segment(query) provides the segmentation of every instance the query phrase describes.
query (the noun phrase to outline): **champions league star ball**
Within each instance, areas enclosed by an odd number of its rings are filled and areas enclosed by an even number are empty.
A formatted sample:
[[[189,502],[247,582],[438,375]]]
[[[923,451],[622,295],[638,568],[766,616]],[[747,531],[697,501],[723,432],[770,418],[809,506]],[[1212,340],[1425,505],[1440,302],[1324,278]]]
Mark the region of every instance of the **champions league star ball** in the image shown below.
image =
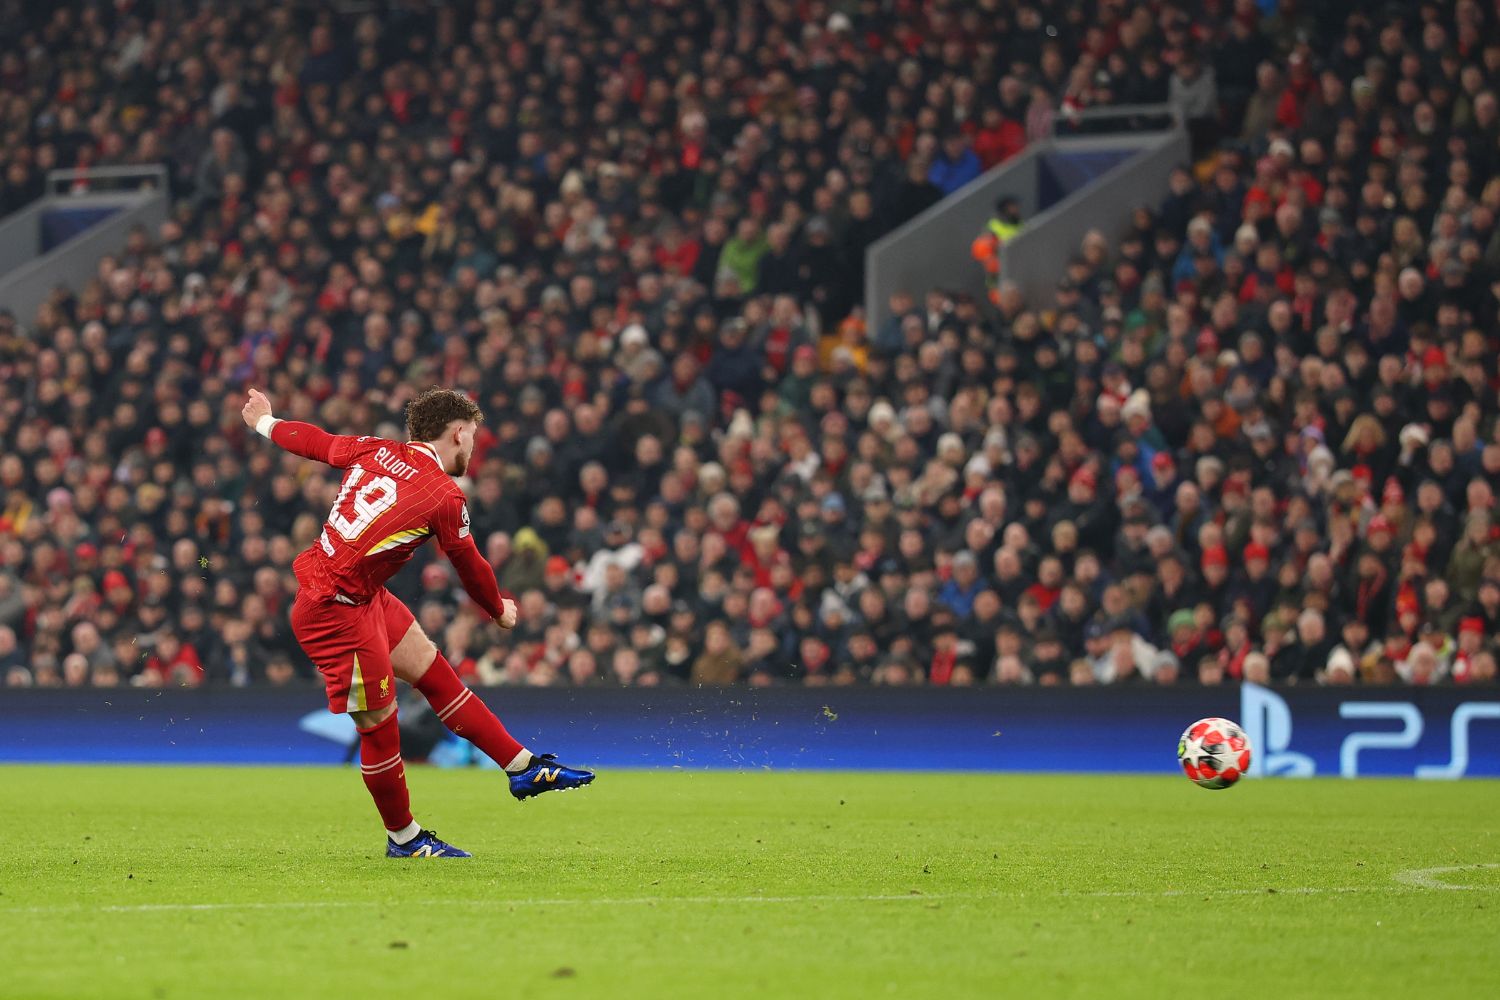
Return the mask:
[[[1245,733],[1235,722],[1223,718],[1211,717],[1194,722],[1181,736],[1178,749],[1179,760],[1187,777],[1203,788],[1220,789],[1229,787],[1241,778],[1250,765],[1252,749]]]

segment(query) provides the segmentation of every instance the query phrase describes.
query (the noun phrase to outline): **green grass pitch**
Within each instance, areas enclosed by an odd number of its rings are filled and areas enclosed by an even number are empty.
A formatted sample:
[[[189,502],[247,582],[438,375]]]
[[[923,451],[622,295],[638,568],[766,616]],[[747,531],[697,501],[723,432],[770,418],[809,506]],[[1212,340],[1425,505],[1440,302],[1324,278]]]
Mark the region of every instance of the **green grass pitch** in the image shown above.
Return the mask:
[[[10,833],[0,863],[0,998],[411,997],[1147,997],[1245,994],[1282,997],[1500,996],[1500,794],[1496,782],[1252,781],[1226,792],[1203,792],[1180,778],[660,771],[603,773],[591,789],[515,804],[494,772],[409,771],[417,817],[477,856],[472,861],[384,860],[378,823],[355,771],[334,769],[0,767]]]

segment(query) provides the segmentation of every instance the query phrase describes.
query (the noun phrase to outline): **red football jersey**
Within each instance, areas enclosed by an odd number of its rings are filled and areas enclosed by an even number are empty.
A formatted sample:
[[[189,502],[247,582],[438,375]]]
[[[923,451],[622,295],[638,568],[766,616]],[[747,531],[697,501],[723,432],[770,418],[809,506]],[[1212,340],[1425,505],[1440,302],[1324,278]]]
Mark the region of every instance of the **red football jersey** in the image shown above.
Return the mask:
[[[458,570],[468,594],[493,618],[502,613],[501,595],[491,569],[480,554],[470,533],[470,518],[462,490],[443,468],[432,446],[374,438],[331,435],[312,425],[286,420],[275,423],[270,436],[275,443],[297,454],[346,470],[339,493],[317,540],[295,559],[294,570],[302,588],[311,594],[354,604],[367,603],[430,536],[435,538]]]

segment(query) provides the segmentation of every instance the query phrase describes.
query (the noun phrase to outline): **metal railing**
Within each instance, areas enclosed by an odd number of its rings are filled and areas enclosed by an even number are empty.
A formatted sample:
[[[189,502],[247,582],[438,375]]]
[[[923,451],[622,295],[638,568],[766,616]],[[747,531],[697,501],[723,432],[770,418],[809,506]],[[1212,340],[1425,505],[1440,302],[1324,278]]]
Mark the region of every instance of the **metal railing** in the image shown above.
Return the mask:
[[[1168,130],[1179,124],[1179,116],[1175,106],[1168,103],[1145,103],[1095,106],[1070,114],[1056,113],[1052,122],[1053,134],[1057,135],[1057,125],[1077,123],[1089,124],[1120,119],[1146,119],[1159,123],[1154,130]]]
[[[110,166],[87,168],[65,168],[48,171],[46,181],[46,194],[50,196],[61,195],[75,195],[81,193],[100,193],[110,190],[134,190],[151,189],[169,192],[169,172],[163,163],[137,166]],[[67,184],[65,189],[57,185]]]

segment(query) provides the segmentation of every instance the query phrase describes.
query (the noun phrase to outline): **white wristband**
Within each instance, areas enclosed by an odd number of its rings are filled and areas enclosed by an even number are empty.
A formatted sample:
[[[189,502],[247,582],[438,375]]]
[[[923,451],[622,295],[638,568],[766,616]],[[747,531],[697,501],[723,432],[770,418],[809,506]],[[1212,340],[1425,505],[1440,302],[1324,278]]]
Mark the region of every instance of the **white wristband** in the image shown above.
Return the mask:
[[[272,428],[279,421],[270,414],[266,414],[259,418],[255,426],[256,432],[268,439],[271,437]]]

